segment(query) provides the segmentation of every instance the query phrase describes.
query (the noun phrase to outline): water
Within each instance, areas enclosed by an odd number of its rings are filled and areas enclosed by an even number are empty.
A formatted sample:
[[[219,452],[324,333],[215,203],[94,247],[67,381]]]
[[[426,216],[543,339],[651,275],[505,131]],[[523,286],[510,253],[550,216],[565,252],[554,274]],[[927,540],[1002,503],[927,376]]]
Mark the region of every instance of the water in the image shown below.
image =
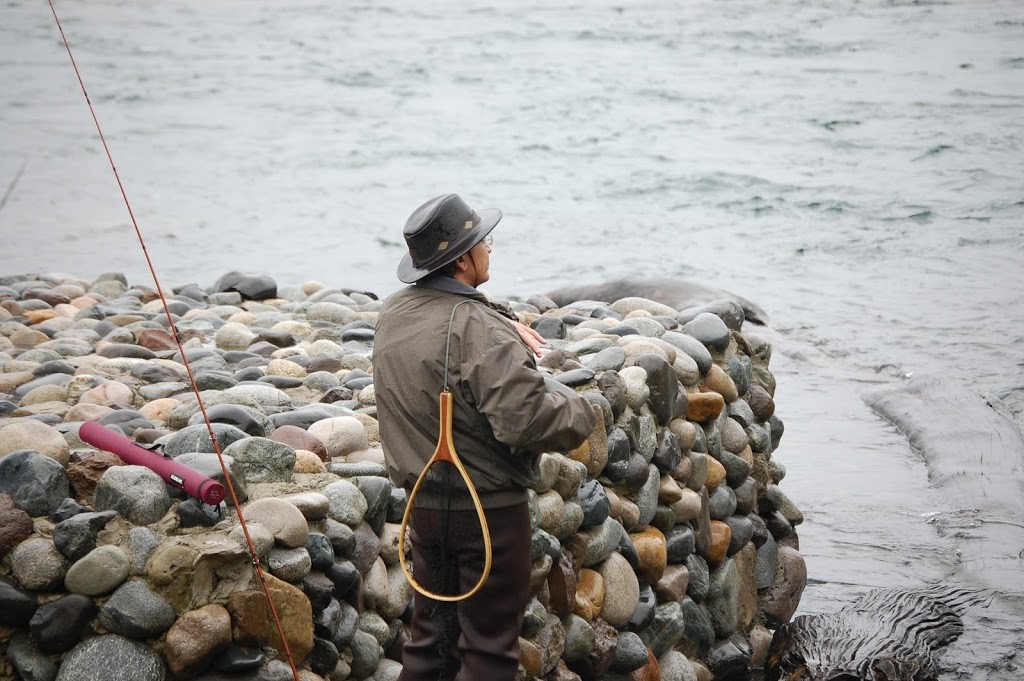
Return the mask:
[[[496,233],[490,293],[523,297],[564,285],[626,275],[683,276],[757,300],[772,317],[778,409],[788,428],[778,455],[790,472],[782,486],[807,514],[800,538],[811,576],[800,612],[830,611],[870,588],[949,578],[956,570],[956,537],[938,532],[933,521],[959,511],[927,484],[925,465],[902,437],[864,406],[859,393],[907,374],[941,373],[1006,401],[1020,423],[1024,400],[1024,9],[1014,0],[915,2],[750,1],[596,2],[559,7],[540,2],[414,3],[132,2],[61,0],[59,11],[162,283],[211,283],[231,268],[268,273],[287,285],[311,279],[385,294],[399,287],[393,273],[404,250],[399,231],[411,208],[432,195],[456,189],[475,207],[500,206],[507,215]],[[0,214],[0,256],[4,272],[64,271],[88,277],[115,269],[142,283],[150,277],[47,5],[37,0],[8,0],[0,10],[0,189],[25,169]],[[1019,678],[1024,611],[1019,592],[968,616],[968,633],[949,651],[947,679]]]

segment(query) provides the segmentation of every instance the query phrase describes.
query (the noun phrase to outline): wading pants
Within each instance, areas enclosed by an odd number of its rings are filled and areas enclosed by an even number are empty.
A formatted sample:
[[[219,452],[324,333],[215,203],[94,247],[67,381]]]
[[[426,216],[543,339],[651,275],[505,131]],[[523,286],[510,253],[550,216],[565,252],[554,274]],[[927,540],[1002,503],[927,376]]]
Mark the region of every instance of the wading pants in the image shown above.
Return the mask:
[[[411,624],[410,639],[403,647],[403,670],[398,681],[514,681],[518,665],[518,637],[529,596],[530,559],[532,534],[528,506],[524,504],[485,510],[491,536],[493,560],[490,575],[480,590],[468,600],[443,605],[416,592]],[[458,569],[458,593],[466,593],[477,583],[484,564],[484,547],[476,511],[448,511],[448,542],[449,570]],[[440,586],[445,566],[441,564],[439,549],[445,512],[414,508],[410,522],[414,578],[426,588],[437,593],[455,593]]]

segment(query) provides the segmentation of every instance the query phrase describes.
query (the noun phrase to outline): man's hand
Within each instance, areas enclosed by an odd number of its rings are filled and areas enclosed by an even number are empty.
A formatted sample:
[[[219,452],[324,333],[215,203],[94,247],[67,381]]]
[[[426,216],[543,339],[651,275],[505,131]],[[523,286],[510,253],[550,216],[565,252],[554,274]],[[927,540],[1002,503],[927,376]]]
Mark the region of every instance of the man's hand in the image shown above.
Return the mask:
[[[517,321],[510,320],[522,340],[538,358],[541,356],[541,346],[546,344],[546,340],[534,329]]]

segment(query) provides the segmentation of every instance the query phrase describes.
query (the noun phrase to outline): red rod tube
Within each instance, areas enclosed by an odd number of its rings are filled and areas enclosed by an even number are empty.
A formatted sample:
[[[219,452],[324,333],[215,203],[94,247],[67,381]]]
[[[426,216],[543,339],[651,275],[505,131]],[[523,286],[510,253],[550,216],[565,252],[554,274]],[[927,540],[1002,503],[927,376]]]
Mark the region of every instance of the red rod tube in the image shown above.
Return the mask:
[[[222,484],[154,451],[148,450],[136,444],[126,437],[94,422],[84,422],[80,428],[79,435],[82,440],[98,448],[113,452],[128,464],[143,466],[157,473],[164,481],[207,504],[215,506],[225,499],[225,489]]]

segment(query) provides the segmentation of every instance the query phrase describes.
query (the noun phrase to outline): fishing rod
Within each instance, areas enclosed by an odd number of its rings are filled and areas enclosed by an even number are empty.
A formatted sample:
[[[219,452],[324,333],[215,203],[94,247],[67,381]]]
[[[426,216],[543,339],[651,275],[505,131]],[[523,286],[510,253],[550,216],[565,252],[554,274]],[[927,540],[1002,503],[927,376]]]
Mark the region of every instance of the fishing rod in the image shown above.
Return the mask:
[[[292,654],[276,607],[270,592],[254,542],[249,532],[232,478],[228,471],[222,452],[185,351],[166,298],[133,211],[86,87],[52,0],[47,0],[65,48],[91,115],[101,142],[127,210],[165,313],[173,339],[178,348],[200,411],[202,415],[237,515],[245,537],[254,570],[268,605],[295,681],[301,681],[297,666]]]

